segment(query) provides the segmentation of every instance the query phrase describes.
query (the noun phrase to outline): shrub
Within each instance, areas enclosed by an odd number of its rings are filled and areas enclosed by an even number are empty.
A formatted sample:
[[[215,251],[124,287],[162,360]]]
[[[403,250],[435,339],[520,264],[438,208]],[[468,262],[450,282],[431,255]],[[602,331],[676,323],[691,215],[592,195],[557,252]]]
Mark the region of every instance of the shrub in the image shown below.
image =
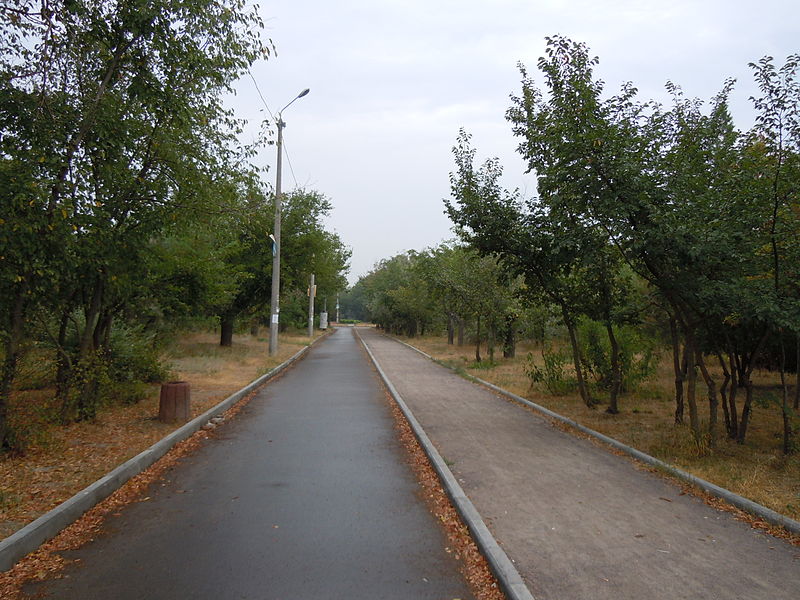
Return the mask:
[[[169,378],[169,370],[161,359],[161,348],[155,333],[146,332],[141,328],[118,323],[114,328],[111,334],[108,361],[109,377],[112,381],[122,383],[134,383],[143,382],[150,383],[163,381]]]
[[[533,354],[529,352],[527,356],[524,372],[533,383],[542,383],[551,394],[558,395],[565,395],[574,389],[575,381],[566,378],[565,367],[569,360],[567,352],[554,350],[550,346],[542,349],[543,364],[541,368],[536,364]]]
[[[614,332],[619,348],[619,358],[622,384],[620,392],[634,391],[640,383],[650,377],[655,371],[658,360],[655,341],[639,332],[636,328],[627,325],[620,327],[615,327]],[[602,389],[610,389],[612,384],[611,350],[605,326],[593,320],[585,319],[579,325],[578,330],[585,370],[594,378],[596,385]]]

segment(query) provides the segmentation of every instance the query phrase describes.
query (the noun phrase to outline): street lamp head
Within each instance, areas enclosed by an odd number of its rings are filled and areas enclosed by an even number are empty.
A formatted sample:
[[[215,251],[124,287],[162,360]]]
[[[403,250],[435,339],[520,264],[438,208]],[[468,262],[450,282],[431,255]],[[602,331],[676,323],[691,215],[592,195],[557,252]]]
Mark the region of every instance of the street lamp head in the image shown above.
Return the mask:
[[[301,92],[290,102],[282,109],[278,113],[278,119],[280,122],[280,117],[283,111],[287,108],[294,102],[298,99],[303,97],[307,95],[310,91],[310,90],[311,89],[307,88]]]

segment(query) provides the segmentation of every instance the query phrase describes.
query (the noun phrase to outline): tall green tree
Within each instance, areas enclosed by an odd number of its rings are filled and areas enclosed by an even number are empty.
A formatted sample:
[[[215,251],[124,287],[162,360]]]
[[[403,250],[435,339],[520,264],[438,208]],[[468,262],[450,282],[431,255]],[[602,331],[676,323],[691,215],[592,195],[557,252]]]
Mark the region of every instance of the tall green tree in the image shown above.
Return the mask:
[[[239,126],[222,104],[222,96],[255,59],[267,53],[258,33],[262,25],[256,12],[239,0],[184,2],[179,0],[98,2],[76,0],[39,2],[0,3],[2,47],[0,83],[0,166],[5,208],[0,234],[0,294],[3,310],[4,365],[0,382],[0,443],[6,443],[5,413],[20,348],[31,313],[40,308],[57,313],[63,322],[74,309],[81,312],[78,352],[72,366],[89,373],[100,357],[114,317],[137,290],[139,258],[166,225],[214,202],[217,178],[236,169],[235,134]],[[90,417],[96,381],[81,376],[77,415]]]
[[[580,292],[575,274],[581,259],[581,248],[571,237],[561,235],[562,227],[551,216],[546,207],[535,199],[524,204],[517,194],[502,189],[499,180],[502,170],[496,159],[490,160],[477,170],[474,165],[475,150],[471,145],[469,135],[462,130],[453,150],[457,169],[451,175],[451,200],[446,200],[447,213],[455,224],[459,236],[481,253],[500,257],[510,272],[523,276],[529,289],[537,291],[559,308],[568,332],[578,387],[583,401],[590,406],[594,405],[583,372],[583,362],[577,338],[578,304],[580,300]]]
[[[708,434],[713,444],[717,434],[718,385],[706,364],[706,356],[726,352],[735,383],[728,397],[726,419],[743,443],[753,399],[752,372],[764,344],[786,318],[778,288],[765,285],[780,268],[765,265],[764,255],[778,256],[776,239],[784,195],[765,193],[763,173],[753,166],[754,141],[746,144],[731,122],[727,101],[733,83],[728,81],[704,113],[699,101],[685,99],[677,86],[667,84],[675,99],[670,109],[637,99],[637,90],[627,83],[616,96],[605,98],[603,84],[593,75],[598,59],[591,57],[586,46],[558,36],[548,39],[547,54],[537,63],[545,81],[541,89],[522,67],[523,91],[507,114],[521,140],[520,151],[538,178],[538,191],[549,217],[558,216],[568,232],[603,230],[623,259],[658,290],[679,333],[675,343],[683,342],[683,361],[676,350],[676,400],[681,400],[685,365],[691,430],[699,441],[703,435],[696,397],[698,370],[707,384],[709,405]],[[761,103],[762,115],[771,114],[770,123],[782,122],[778,114],[786,114],[786,84],[782,93],[776,83],[795,67],[790,66],[779,76],[767,69],[759,76],[777,91]],[[733,400],[737,386],[746,389],[746,400],[740,417]],[[779,172],[780,152],[765,152],[772,157],[772,174]],[[774,129],[772,135],[761,132],[755,137],[781,139]]]

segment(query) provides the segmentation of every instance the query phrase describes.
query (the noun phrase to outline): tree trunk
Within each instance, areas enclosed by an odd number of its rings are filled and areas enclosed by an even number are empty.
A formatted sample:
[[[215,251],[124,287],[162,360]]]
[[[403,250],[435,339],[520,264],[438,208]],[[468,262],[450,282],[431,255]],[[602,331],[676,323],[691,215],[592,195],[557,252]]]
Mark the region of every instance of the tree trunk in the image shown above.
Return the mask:
[[[414,338],[417,334],[417,320],[411,320],[406,323],[406,333],[409,338]]]
[[[574,324],[565,305],[561,305],[564,322],[567,328],[570,340],[578,388],[582,401],[589,407],[594,407],[595,403],[589,393],[583,376],[582,363],[582,359],[576,333]]]
[[[480,347],[481,341],[481,320],[479,315],[477,319],[476,349],[475,350],[476,363],[480,363],[481,361]]]
[[[447,334],[448,341],[448,345],[453,345],[455,336],[455,329],[454,316],[452,313],[448,313]]]
[[[457,338],[457,346],[461,347],[464,345],[465,331],[465,323],[463,318],[458,317]]]
[[[708,427],[710,443],[711,447],[716,447],[718,439],[718,405],[717,386],[716,382],[711,376],[706,366],[702,353],[697,353],[697,363],[700,369],[708,390],[709,410],[709,423]]]
[[[504,358],[515,358],[516,342],[515,319],[511,318],[506,318],[506,326],[503,353]]]
[[[749,356],[743,355],[738,359],[739,377],[740,385],[744,387],[746,392],[745,404],[742,411],[741,421],[739,425],[737,443],[744,444],[751,414],[752,414],[752,405],[754,390],[754,386],[752,382],[752,372],[755,366],[755,361],[768,336],[766,329],[764,333]]]
[[[68,397],[70,390],[69,377],[72,367],[72,362],[70,357],[65,348],[70,315],[72,311],[71,306],[66,306],[63,311],[60,323],[59,332],[57,342],[58,351],[56,377],[55,381],[56,389],[55,396],[57,405],[62,407],[61,417],[63,422],[66,417],[64,409],[68,404]]]
[[[619,414],[618,403],[618,397],[621,387],[621,371],[619,357],[619,345],[614,334],[611,321],[607,318],[605,323],[610,345],[612,377],[610,393],[610,404],[606,412],[610,414]]]
[[[231,312],[220,315],[221,336],[220,334],[220,346],[225,347],[230,347],[232,346],[235,321],[235,316]]]
[[[696,397],[696,388],[697,378],[696,363],[694,343],[687,340],[685,350],[687,358],[687,401],[689,406],[690,426],[695,441],[699,443],[701,438],[699,418]]]
[[[743,383],[746,393],[745,401],[742,412],[741,419],[738,430],[737,444],[744,444],[750,417],[753,397],[753,384],[748,376]]]
[[[95,349],[108,349],[110,342],[113,323],[113,315],[111,310],[104,310],[99,317],[93,337],[93,344]]]
[[[732,421],[729,408],[729,402],[728,391],[731,380],[731,375],[721,354],[717,353],[716,355],[723,372],[724,380],[720,387],[721,404],[723,409],[723,413],[726,431],[727,435],[731,438]]]
[[[675,424],[683,424],[684,406],[684,384],[686,372],[686,352],[681,362],[681,349],[677,323],[676,319],[670,315],[670,327],[673,355],[673,365],[675,377],[675,401],[676,407],[674,419]]]
[[[490,364],[494,362],[495,346],[496,330],[495,325],[492,324],[488,327],[487,344]]]
[[[82,385],[78,399],[77,410],[77,421],[91,421],[96,418],[99,398],[99,381],[96,374],[96,370],[98,366],[97,358],[93,358],[89,364],[91,370]]]
[[[27,295],[27,286],[23,284],[16,290],[7,330],[4,351],[5,355],[0,376],[0,449],[11,447],[10,433],[8,425],[8,411],[11,393],[11,387],[16,375],[17,364],[19,356],[19,345],[22,339],[24,326],[25,302]]]
[[[731,383],[730,381],[729,409],[731,421],[731,429],[729,433],[729,438],[733,440],[738,439],[739,421],[738,408],[736,402],[738,391],[741,386],[738,376],[735,364],[734,353],[728,353],[729,360]]]
[[[84,329],[81,335],[79,350],[79,362],[95,348],[94,344],[96,329],[100,318],[103,299],[103,281],[97,281],[92,293],[92,298],[88,307],[84,308],[85,321],[84,325]]]
[[[66,405],[62,405],[62,422],[67,422],[73,418],[82,421],[93,420],[96,414],[99,391],[98,370],[100,366],[100,359],[96,342],[99,338],[99,331],[105,286],[103,280],[99,279],[95,284],[89,305],[84,308],[84,329],[81,334],[78,353],[74,365],[78,372],[75,377],[79,383],[79,392],[74,406],[70,403],[68,395]]]

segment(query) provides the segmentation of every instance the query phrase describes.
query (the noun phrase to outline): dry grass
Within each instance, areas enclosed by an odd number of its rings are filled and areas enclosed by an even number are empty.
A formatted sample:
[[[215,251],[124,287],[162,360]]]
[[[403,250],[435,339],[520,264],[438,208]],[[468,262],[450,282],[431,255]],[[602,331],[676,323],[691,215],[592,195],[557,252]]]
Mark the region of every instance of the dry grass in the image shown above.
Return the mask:
[[[723,436],[715,449],[700,448],[695,444],[687,427],[674,425],[674,385],[670,357],[665,355],[654,376],[636,391],[620,397],[620,415],[606,414],[602,405],[594,409],[587,408],[576,394],[553,396],[538,384],[532,385],[523,370],[528,352],[533,352],[541,366],[541,351],[531,345],[519,344],[515,359],[502,359],[502,353],[495,355],[497,363],[494,367],[474,367],[474,346],[448,346],[444,338],[427,337],[405,340],[446,364],[492,383],[680,468],[795,519],[800,519],[800,455],[785,457],[781,453],[782,430],[781,411],[774,398],[778,376],[767,372],[758,373],[754,378],[757,387],[755,408],[745,445],[737,445]],[[707,403],[703,403],[705,386],[698,383],[698,403],[702,415],[707,418]],[[720,428],[724,429],[720,410]]]
[[[148,397],[134,405],[116,405],[112,402],[100,413],[95,421],[72,424],[68,426],[42,425],[32,445],[23,456],[5,456],[0,459],[0,538],[6,537],[67,499],[117,466],[145,449],[178,427],[157,422],[159,385],[152,385]],[[244,335],[235,337],[233,347],[221,348],[215,333],[192,333],[182,338],[176,343],[169,356],[176,378],[190,382],[192,417],[197,416],[295,353],[308,342],[307,336],[300,334],[281,335],[278,356],[269,357],[267,340]],[[52,389],[21,391],[15,401],[24,405],[34,416],[39,409],[44,410],[52,398]]]

